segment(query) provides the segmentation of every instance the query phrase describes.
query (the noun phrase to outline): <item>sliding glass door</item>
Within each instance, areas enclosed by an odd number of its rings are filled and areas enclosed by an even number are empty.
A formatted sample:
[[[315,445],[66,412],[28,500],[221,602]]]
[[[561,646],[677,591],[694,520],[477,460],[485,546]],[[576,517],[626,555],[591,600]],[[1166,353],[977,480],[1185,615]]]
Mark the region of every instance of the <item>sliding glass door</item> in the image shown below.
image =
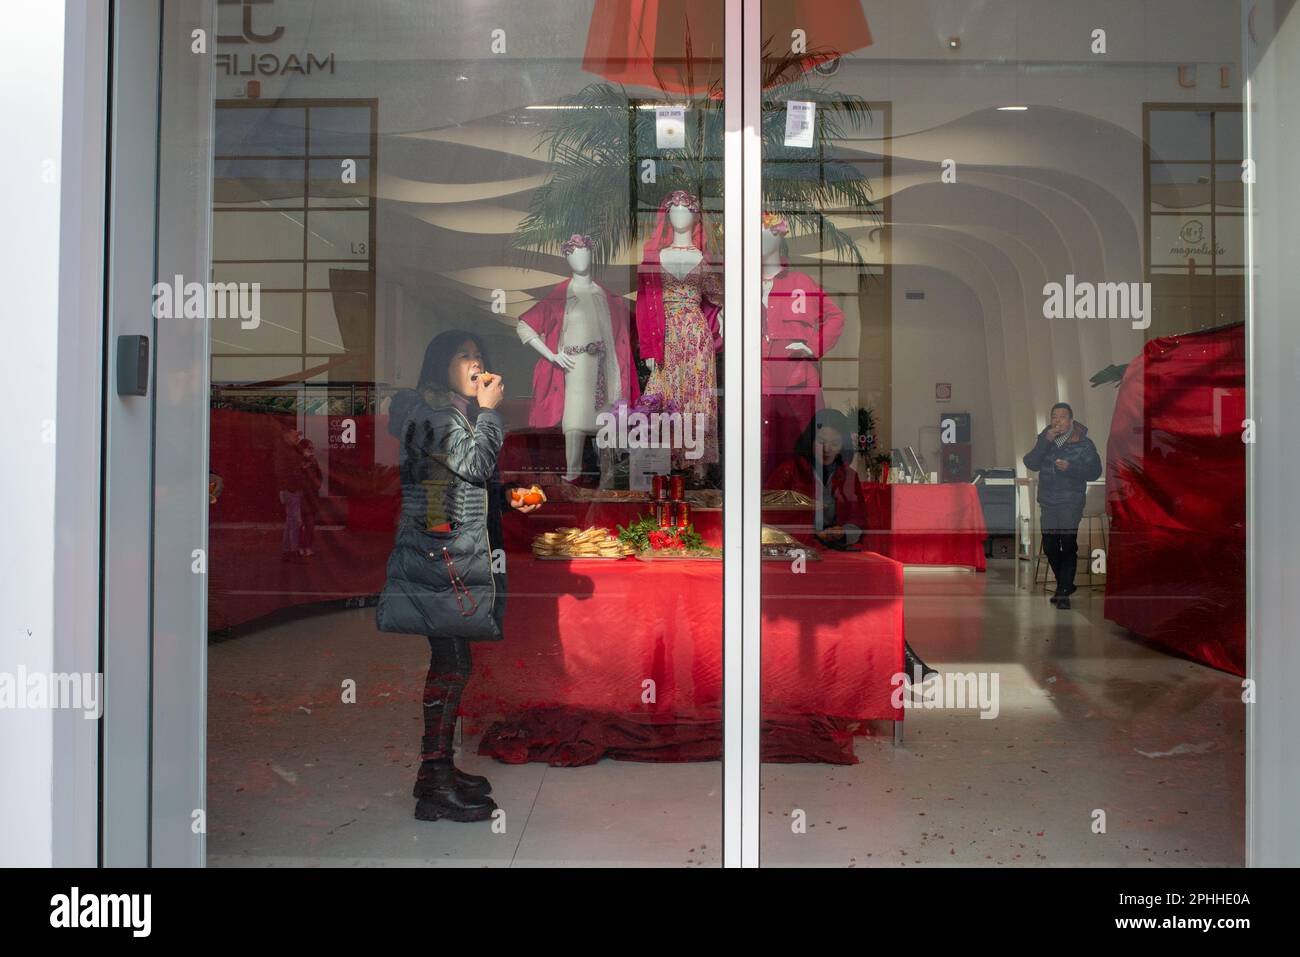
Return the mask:
[[[165,625],[127,660],[152,678],[152,861],[248,867],[283,863],[720,865],[723,861],[725,618],[737,608],[724,555],[740,554],[727,488],[739,486],[739,369],[725,359],[743,311],[726,235],[739,236],[738,148],[724,43],[740,4],[698,3],[225,2],[213,0],[121,13],[120,35],[162,36],[156,269],[130,296],[149,294],[157,360],[152,601]],[[129,117],[144,96],[119,105]]]
[[[1245,731],[1248,712],[1246,466],[1254,426],[1247,414],[1247,228],[1252,206],[1242,53],[1266,19],[1221,2],[1144,3],[1145,20],[1096,3],[762,3],[762,211],[761,236],[762,544],[762,863],[779,866],[1243,865],[1245,858]]]
[[[1286,88],[1270,39],[1296,17],[1211,2],[1151,3],[1140,27],[1101,4],[855,0],[585,0],[574,2],[147,0],[116,6],[109,340],[151,369],[146,394],[107,395],[105,672],[115,695],[105,711],[104,851],[106,863],[836,865],[1243,864],[1252,655],[1284,652],[1248,642],[1248,577],[1263,570],[1245,507],[1260,420],[1244,371],[1261,340],[1259,304],[1279,300],[1277,186],[1256,179],[1254,142],[1286,155],[1285,138],[1253,112],[1251,70]]]

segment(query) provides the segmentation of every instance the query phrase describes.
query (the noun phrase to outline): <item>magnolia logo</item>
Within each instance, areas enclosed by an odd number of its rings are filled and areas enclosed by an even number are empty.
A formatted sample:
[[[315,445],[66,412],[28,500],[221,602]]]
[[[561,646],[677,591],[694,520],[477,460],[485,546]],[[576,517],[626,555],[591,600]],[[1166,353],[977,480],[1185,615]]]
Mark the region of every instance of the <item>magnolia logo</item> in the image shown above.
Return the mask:
[[[979,708],[981,719],[995,719],[1000,712],[999,695],[999,673],[965,673],[945,672],[925,685],[926,695],[919,701],[905,692],[909,677],[905,672],[898,672],[891,677],[891,685],[895,688],[891,694],[892,708],[953,709]],[[922,671],[917,665],[911,678],[912,687],[922,690]]]
[[[603,412],[596,415],[597,433],[595,441],[598,448],[605,449],[684,449],[686,459],[694,460],[702,457],[707,417],[705,413],[686,414],[674,411],[669,412],[629,410],[626,406],[620,406],[617,412]]]
[[[1054,282],[1047,283],[1043,288],[1044,301],[1043,316],[1049,319],[1120,319],[1130,321],[1133,329],[1146,329],[1150,325],[1151,283],[1107,283],[1076,282],[1073,274],[1068,274],[1064,285]]]
[[[1189,245],[1197,245],[1201,243],[1204,237],[1204,226],[1199,220],[1190,220],[1181,227],[1178,234],[1180,239],[1185,243]]]
[[[173,285],[157,282],[152,289],[153,300],[152,315],[159,319],[217,319],[238,318],[242,329],[252,329],[260,325],[260,283],[183,282],[182,275],[175,275]]]
[[[131,928],[135,937],[148,937],[151,932],[151,894],[81,894],[78,887],[73,886],[69,894],[58,894],[51,898],[50,926],[56,928]]]
[[[59,673],[29,672],[20,664],[16,673],[0,672],[0,709],[41,710],[53,708],[82,710],[84,719],[98,719],[102,714],[102,673]]]
[[[1214,254],[1211,249],[1203,222],[1197,220],[1189,220],[1181,226],[1178,232],[1178,238],[1183,245],[1169,246],[1169,255],[1176,257],[1209,256]],[[1223,244],[1215,242],[1215,251],[1219,255],[1223,255],[1226,250]]]

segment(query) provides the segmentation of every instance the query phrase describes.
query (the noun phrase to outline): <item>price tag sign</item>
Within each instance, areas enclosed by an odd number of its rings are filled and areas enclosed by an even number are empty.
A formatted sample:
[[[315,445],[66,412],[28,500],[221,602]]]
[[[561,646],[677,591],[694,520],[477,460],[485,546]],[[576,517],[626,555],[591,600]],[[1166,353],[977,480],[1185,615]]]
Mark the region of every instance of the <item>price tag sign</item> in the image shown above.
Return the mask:
[[[634,449],[629,450],[629,490],[646,491],[651,490],[653,475],[668,475],[671,471],[671,449],[666,448],[654,449]]]
[[[672,149],[684,149],[686,145],[685,138],[685,107],[656,107],[656,145],[659,150]]]
[[[788,147],[811,148],[813,143],[816,103],[807,101],[788,101],[784,145]]]

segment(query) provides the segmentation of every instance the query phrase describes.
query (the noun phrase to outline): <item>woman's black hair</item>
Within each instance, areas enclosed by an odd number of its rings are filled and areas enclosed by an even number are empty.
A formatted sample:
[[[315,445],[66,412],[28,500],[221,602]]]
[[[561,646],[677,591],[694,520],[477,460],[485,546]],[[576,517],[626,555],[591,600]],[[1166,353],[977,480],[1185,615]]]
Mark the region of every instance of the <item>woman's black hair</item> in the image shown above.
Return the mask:
[[[851,456],[853,451],[851,445],[853,429],[847,416],[835,409],[824,408],[818,411],[799,439],[799,453],[812,460],[817,432],[824,427],[830,427],[840,434],[842,441],[842,448],[839,458],[847,463],[846,455]]]
[[[449,368],[452,360],[462,344],[468,340],[472,341],[480,352],[483,369],[490,369],[490,364],[482,339],[474,333],[457,329],[452,329],[443,332],[434,337],[426,349],[417,386],[418,390],[431,390],[441,393],[452,391],[449,379]]]

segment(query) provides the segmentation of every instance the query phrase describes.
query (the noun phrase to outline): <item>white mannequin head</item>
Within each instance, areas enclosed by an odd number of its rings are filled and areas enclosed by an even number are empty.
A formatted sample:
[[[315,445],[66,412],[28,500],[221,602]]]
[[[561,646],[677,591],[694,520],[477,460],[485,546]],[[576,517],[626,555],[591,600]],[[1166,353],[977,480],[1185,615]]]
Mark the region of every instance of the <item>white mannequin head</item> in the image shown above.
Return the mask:
[[[695,212],[685,205],[674,204],[669,207],[668,218],[673,229],[679,232],[688,231],[694,227],[697,217]]]
[[[561,254],[565,256],[566,260],[574,275],[584,277],[589,275],[592,263],[592,250],[594,243],[590,236],[583,234],[575,233],[561,244]]]
[[[782,238],[770,229],[764,228],[761,235],[761,250],[764,257],[772,256],[780,250]]]
[[[780,212],[765,212],[762,217],[761,251],[764,259],[771,259],[781,252],[785,241],[790,233],[790,224]]]
[[[592,257],[591,248],[577,247],[568,253],[566,259],[570,268],[575,275],[584,276],[590,272]]]

